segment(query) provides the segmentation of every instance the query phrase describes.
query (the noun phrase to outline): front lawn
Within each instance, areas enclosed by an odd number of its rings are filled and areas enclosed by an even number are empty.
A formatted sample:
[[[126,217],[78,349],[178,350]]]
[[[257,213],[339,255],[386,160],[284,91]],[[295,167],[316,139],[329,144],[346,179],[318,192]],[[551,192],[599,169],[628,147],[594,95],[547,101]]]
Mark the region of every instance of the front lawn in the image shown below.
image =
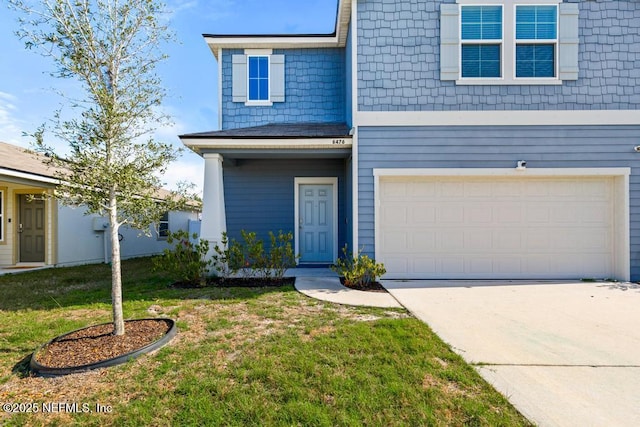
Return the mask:
[[[177,320],[180,332],[170,345],[152,355],[109,369],[51,379],[33,378],[24,374],[29,354],[41,343],[73,329],[110,320],[110,274],[108,266],[98,265],[40,271],[0,277],[0,403],[24,404],[21,409],[37,409],[37,413],[10,415],[0,408],[0,425],[167,425],[308,426],[367,425],[378,426],[409,425],[530,425],[507,401],[422,323],[400,310],[347,307],[311,299],[290,288],[236,288],[168,289],[169,280],[153,272],[149,258],[123,262],[125,318],[168,316]]]

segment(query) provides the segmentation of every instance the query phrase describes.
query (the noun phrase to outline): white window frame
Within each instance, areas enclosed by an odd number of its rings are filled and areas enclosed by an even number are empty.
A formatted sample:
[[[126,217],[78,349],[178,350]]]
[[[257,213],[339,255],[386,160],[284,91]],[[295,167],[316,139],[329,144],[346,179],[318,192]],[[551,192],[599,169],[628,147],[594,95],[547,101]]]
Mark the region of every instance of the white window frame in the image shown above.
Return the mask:
[[[245,103],[246,106],[272,106],[271,95],[271,83],[272,79],[271,72],[271,54],[261,53],[254,53],[246,54],[246,67],[247,72],[246,81],[246,94],[247,100]],[[268,79],[268,100],[250,100],[250,84],[249,80],[250,70],[250,58],[259,58],[262,57],[267,57]]]
[[[456,81],[456,85],[559,85],[563,83],[559,78],[559,60],[558,56],[559,36],[559,5],[563,0],[505,0],[501,1],[481,0],[455,0],[459,7],[472,5],[485,6],[493,6],[502,5],[503,19],[502,26],[503,32],[501,56],[502,78],[476,78],[462,77],[462,47],[463,41],[461,36],[462,32],[462,13],[459,14],[459,50],[459,68],[460,76]],[[516,68],[515,57],[516,42],[516,6],[544,6],[553,4],[558,8],[555,47],[555,78],[515,78]],[[542,43],[542,40],[537,40],[536,43]],[[550,44],[546,40],[544,44]]]
[[[460,4],[459,25],[460,33],[459,54],[460,62],[459,66],[460,72],[460,79],[466,81],[473,81],[477,84],[483,81],[490,81],[494,82],[502,80],[505,75],[504,57],[505,35],[505,6],[500,3],[485,2],[480,4]],[[464,40],[462,37],[462,10],[463,6],[501,6],[501,25],[502,31],[500,39],[478,40]],[[500,46],[500,73],[501,77],[462,77],[462,45],[493,45],[495,44]]]
[[[514,41],[513,50],[513,78],[519,82],[533,79],[536,81],[543,81],[547,80],[554,81],[558,80],[559,72],[559,66],[558,55],[559,51],[558,47],[559,43],[559,6],[555,4],[556,12],[556,39],[523,39],[519,41],[516,37],[516,10],[518,6],[555,6],[552,4],[530,4],[516,3],[513,7],[513,17],[514,15],[513,26]],[[537,77],[533,78],[527,77],[516,77],[516,49],[518,44],[530,44],[528,45],[542,44],[546,45],[553,44],[554,48],[554,77]]]

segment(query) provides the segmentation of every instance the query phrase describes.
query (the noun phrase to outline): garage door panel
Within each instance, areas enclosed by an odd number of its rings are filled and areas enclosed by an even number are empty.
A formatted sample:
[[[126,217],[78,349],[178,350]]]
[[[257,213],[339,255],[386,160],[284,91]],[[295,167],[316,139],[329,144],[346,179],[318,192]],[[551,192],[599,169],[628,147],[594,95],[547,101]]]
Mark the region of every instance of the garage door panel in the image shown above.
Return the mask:
[[[475,275],[480,277],[484,276],[488,274],[492,274],[494,270],[493,262],[493,258],[489,257],[482,258],[481,256],[477,258],[473,258],[466,260],[466,266],[465,271],[469,274]]]
[[[520,231],[515,229],[510,230],[512,231],[505,230],[504,232],[494,232],[492,236],[492,248],[495,252],[502,253],[507,253],[515,251],[519,252],[522,248],[522,237]]]
[[[438,223],[457,224],[464,224],[464,205],[461,203],[449,203],[449,204],[440,206],[436,208],[437,212],[436,216]]]
[[[473,228],[462,232],[464,239],[464,248],[465,252],[478,253],[483,253],[492,248],[492,230],[489,228]]]
[[[472,224],[489,224],[494,221],[493,206],[470,206],[465,211],[465,222]]]
[[[464,186],[463,182],[438,182],[436,185],[439,187],[437,193],[440,197],[446,198],[450,198],[456,200],[464,196]]]
[[[585,205],[584,209],[581,210],[580,215],[580,219],[584,222],[598,224],[608,225],[612,220],[612,216],[613,214],[610,203],[590,203]]]
[[[478,197],[481,198],[485,198],[492,195],[492,187],[484,182],[473,182],[469,183],[465,183],[464,188],[465,198],[474,198]]]
[[[408,245],[408,241],[407,234],[409,233],[398,231],[393,231],[389,232],[382,232],[381,244],[385,247],[387,247],[389,252],[396,253],[409,253],[410,249]]]
[[[496,219],[502,224],[509,223],[521,223],[523,217],[523,213],[522,206],[518,203],[519,204],[509,203],[508,204],[502,203],[498,203],[495,209],[497,213]]]
[[[411,210],[412,223],[423,224],[435,224],[436,220],[436,210],[434,207],[424,204],[419,204]]]
[[[610,274],[614,267],[614,220],[615,216],[613,178],[603,177],[580,178],[428,177],[403,177],[397,181],[383,177],[380,182],[379,237],[378,259],[387,266],[387,277],[410,278],[580,278],[587,274],[596,277]]]
[[[416,274],[425,275],[423,274],[430,275],[437,274],[438,270],[436,266],[436,259],[432,257],[418,257],[412,260],[411,268],[412,274]]]
[[[382,188],[382,195],[385,199],[389,200],[400,199],[404,199],[407,195],[407,189],[408,183],[390,182]]]
[[[498,200],[516,200],[520,198],[522,193],[522,188],[521,183],[517,182],[507,182],[503,181],[501,182],[493,182],[491,183],[493,190],[492,195]]]
[[[434,251],[436,248],[436,235],[435,231],[416,231],[411,234],[412,238],[412,243],[411,248],[421,253],[424,253],[428,251]]]
[[[436,233],[437,249],[441,251],[460,252],[464,250],[464,234],[463,230],[459,229],[453,229],[449,227],[441,230],[437,230]]]
[[[391,204],[381,209],[381,219],[383,224],[391,224],[406,225],[409,223],[407,214],[408,208],[400,205],[395,204]]]
[[[443,274],[446,278],[448,276],[455,277],[465,273],[464,259],[461,257],[448,257],[444,256],[446,257],[441,258],[439,264],[439,273]]]

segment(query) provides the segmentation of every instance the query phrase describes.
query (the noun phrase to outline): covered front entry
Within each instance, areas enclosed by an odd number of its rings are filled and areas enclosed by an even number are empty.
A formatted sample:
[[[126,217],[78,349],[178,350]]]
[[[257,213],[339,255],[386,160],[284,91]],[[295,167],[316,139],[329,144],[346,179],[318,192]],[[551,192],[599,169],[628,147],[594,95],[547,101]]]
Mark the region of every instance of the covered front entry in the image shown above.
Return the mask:
[[[628,197],[626,176],[612,176],[613,171],[581,170],[543,170],[511,171],[481,171],[476,175],[460,176],[466,171],[452,170],[450,175],[436,176],[444,172],[435,170],[425,171],[426,176],[380,176],[378,180],[376,225],[376,259],[385,263],[388,278],[471,279],[566,278],[571,279],[612,277],[624,280],[629,278],[628,219]]]
[[[19,262],[45,262],[45,201],[41,198],[34,198],[24,194],[18,195],[19,213],[19,220],[17,230],[19,237]]]
[[[337,178],[295,178],[296,194],[296,204],[295,221],[298,225],[296,235],[296,251],[300,256],[299,263],[331,263],[337,258]]]
[[[338,247],[351,246],[352,226],[352,161],[351,157],[352,137],[350,128],[344,123],[292,123],[288,124],[268,124],[245,128],[239,128],[179,136],[185,145],[202,155],[205,160],[205,172],[201,234],[203,239],[208,240],[211,248],[220,243],[223,232],[229,240],[241,241],[243,232],[255,232],[258,238],[269,244],[269,232],[291,234],[299,263],[322,265],[333,263],[338,255]]]

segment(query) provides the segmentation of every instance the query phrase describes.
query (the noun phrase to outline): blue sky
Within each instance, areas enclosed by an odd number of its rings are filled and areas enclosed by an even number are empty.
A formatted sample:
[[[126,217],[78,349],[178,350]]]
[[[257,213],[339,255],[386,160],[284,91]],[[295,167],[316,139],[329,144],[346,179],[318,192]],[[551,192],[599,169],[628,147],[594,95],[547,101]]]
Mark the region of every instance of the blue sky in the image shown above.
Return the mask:
[[[186,133],[218,130],[217,91],[217,63],[202,37],[202,33],[225,34],[282,34],[331,33],[334,29],[337,0],[168,0],[166,4],[170,14],[169,25],[177,35],[177,43],[165,47],[169,58],[158,70],[168,94],[162,108],[173,118],[174,126],[158,129],[157,137],[178,147],[182,146],[176,135]],[[55,92],[71,90],[71,82],[51,77],[48,73],[54,69],[51,60],[24,48],[24,43],[14,35],[18,26],[16,14],[4,5],[0,7],[0,44],[2,51],[0,58],[0,141],[28,147],[31,140],[22,136],[22,132],[32,132],[41,124],[52,118],[53,112],[67,102]],[[163,179],[170,188],[181,179],[193,182],[201,189],[203,177],[203,159],[186,149],[180,160],[173,164]],[[60,144],[60,151],[64,153],[64,144]]]

